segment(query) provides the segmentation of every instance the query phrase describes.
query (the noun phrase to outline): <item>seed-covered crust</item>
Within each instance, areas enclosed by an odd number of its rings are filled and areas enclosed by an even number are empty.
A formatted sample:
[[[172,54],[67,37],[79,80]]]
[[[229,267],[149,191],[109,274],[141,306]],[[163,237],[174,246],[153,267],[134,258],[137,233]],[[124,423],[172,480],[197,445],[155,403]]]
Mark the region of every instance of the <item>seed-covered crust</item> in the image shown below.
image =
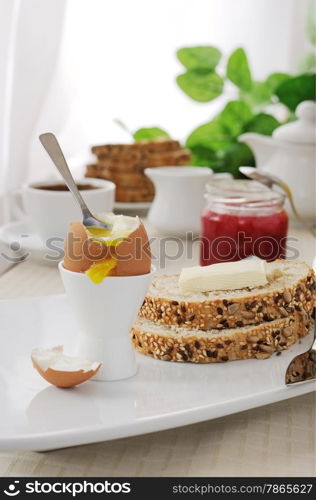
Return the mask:
[[[230,297],[228,295],[210,300],[198,301],[191,300],[186,297],[181,300],[174,300],[151,294],[147,294],[140,311],[140,317],[147,319],[162,325],[176,325],[186,328],[194,328],[203,330],[232,328],[272,321],[279,318],[288,318],[295,312],[299,312],[303,315],[309,315],[315,305],[315,275],[310,268],[304,276],[291,286],[268,291],[263,288],[259,293]],[[165,279],[161,276],[155,279]]]
[[[153,184],[151,180],[141,173],[114,173],[107,169],[103,169],[102,173],[103,177],[115,183],[121,188],[129,187],[132,188],[146,188],[154,190]],[[93,168],[87,166],[87,173],[93,173]]]
[[[98,155],[98,159],[97,163],[86,166],[89,169],[93,168],[97,171],[106,168],[113,172],[131,172],[144,171],[145,168],[150,167],[167,166],[165,165],[179,166],[188,164],[191,158],[190,152],[185,149],[181,148],[178,150],[168,151],[155,154],[151,153],[139,153],[126,156]]]
[[[91,178],[100,178],[114,182],[116,185],[116,201],[123,202],[149,202],[153,200],[154,196],[154,186],[147,176],[145,176],[144,169],[148,167],[152,168],[171,165],[176,166],[181,166],[189,164],[191,159],[191,152],[181,147],[179,141],[169,140],[162,140],[160,141],[149,141],[139,142],[132,144],[121,144],[93,146],[91,150],[98,157],[95,163],[87,165],[85,177]]]
[[[116,201],[121,202],[149,202],[153,200],[154,196],[154,192],[147,188],[122,188],[116,187]]]
[[[144,173],[144,168],[139,162],[139,160],[119,161],[116,162],[112,160],[99,160],[98,163],[91,163],[86,166],[86,172],[89,174],[94,174],[95,176],[101,174],[105,175],[109,172],[120,173]]]
[[[173,140],[163,140],[159,141],[150,141],[138,142],[131,144],[113,144],[93,146],[91,149],[92,153],[99,155],[125,155],[132,154],[136,152],[142,152],[155,153],[160,152],[171,151],[176,150],[180,148],[180,142]]]
[[[159,327],[150,321],[140,319],[136,322],[131,331],[132,342],[137,351],[148,356],[167,361],[202,363],[209,363],[248,359],[252,358],[265,359],[271,356],[274,352],[278,353],[288,348],[309,332],[313,322],[312,316],[296,311],[293,316],[258,325],[237,329],[216,330],[216,335],[212,332],[193,330],[172,326]]]

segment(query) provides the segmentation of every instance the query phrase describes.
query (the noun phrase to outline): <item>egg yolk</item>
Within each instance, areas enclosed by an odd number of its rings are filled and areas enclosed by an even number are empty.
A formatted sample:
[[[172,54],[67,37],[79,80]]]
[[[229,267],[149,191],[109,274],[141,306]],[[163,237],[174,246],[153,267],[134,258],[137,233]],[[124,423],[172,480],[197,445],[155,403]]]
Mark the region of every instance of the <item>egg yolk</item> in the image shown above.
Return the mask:
[[[113,239],[113,235],[111,229],[102,228],[98,227],[90,226],[85,228],[87,232],[90,240],[98,242],[103,244],[107,246],[118,246],[123,240],[129,236],[128,232],[120,233],[122,234],[116,235]],[[106,238],[104,240],[101,238]]]
[[[96,263],[93,264],[85,273],[90,279],[93,283],[98,284],[100,284],[103,280],[103,279],[107,277],[111,271],[117,264],[117,260],[113,258],[111,258],[104,261]]]

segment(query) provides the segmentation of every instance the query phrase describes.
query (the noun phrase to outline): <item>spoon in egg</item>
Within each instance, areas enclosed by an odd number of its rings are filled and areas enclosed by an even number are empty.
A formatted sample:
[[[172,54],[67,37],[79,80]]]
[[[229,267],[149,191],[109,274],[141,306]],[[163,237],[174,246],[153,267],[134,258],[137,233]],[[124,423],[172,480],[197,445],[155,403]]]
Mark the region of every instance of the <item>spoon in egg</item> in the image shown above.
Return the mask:
[[[44,133],[39,136],[40,141],[56,167],[62,176],[66,184],[78,203],[82,212],[83,218],[83,225],[86,227],[96,227],[110,230],[112,229],[112,225],[106,223],[93,216],[82,197],[73,178],[63,153],[57,139],[53,133]]]

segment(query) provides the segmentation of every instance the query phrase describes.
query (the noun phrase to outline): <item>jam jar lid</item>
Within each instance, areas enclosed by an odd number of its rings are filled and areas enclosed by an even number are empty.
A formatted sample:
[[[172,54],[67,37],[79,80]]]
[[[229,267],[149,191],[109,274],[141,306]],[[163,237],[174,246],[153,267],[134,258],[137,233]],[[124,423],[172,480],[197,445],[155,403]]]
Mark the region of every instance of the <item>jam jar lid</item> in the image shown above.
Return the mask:
[[[246,179],[213,179],[206,186],[206,199],[216,205],[221,205],[235,209],[257,210],[263,208],[270,208],[283,206],[285,198],[284,194],[273,190],[258,182]]]

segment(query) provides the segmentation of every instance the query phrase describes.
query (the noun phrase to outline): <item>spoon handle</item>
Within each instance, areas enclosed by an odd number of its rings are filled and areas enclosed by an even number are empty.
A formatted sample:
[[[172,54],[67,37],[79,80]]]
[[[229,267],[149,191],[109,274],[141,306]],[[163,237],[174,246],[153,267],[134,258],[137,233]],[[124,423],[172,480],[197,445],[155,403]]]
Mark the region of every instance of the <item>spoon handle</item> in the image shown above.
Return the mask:
[[[291,206],[293,212],[296,217],[305,228],[316,238],[316,230],[305,221],[303,217],[301,217],[296,208],[293,197],[292,192],[289,186],[283,181],[274,175],[268,174],[264,172],[258,172],[256,168],[247,166],[240,166],[239,169],[241,173],[245,175],[245,176],[261,183],[272,189],[273,185],[280,187],[285,193],[288,199]]]
[[[48,154],[58,170],[62,176],[66,184],[78,202],[82,211],[84,217],[92,217],[91,213],[83,199],[79,191],[71,173],[68,166],[63,153],[57,139],[54,134],[50,133],[44,133],[39,136],[39,139]]]
[[[292,192],[287,184],[280,180],[279,181],[275,183],[277,184],[283,189],[287,196],[292,209],[294,214],[299,221],[300,221],[303,226],[311,232],[313,236],[316,236],[316,232],[313,227],[309,226],[304,219],[300,215],[297,211],[296,208],[293,197]]]

